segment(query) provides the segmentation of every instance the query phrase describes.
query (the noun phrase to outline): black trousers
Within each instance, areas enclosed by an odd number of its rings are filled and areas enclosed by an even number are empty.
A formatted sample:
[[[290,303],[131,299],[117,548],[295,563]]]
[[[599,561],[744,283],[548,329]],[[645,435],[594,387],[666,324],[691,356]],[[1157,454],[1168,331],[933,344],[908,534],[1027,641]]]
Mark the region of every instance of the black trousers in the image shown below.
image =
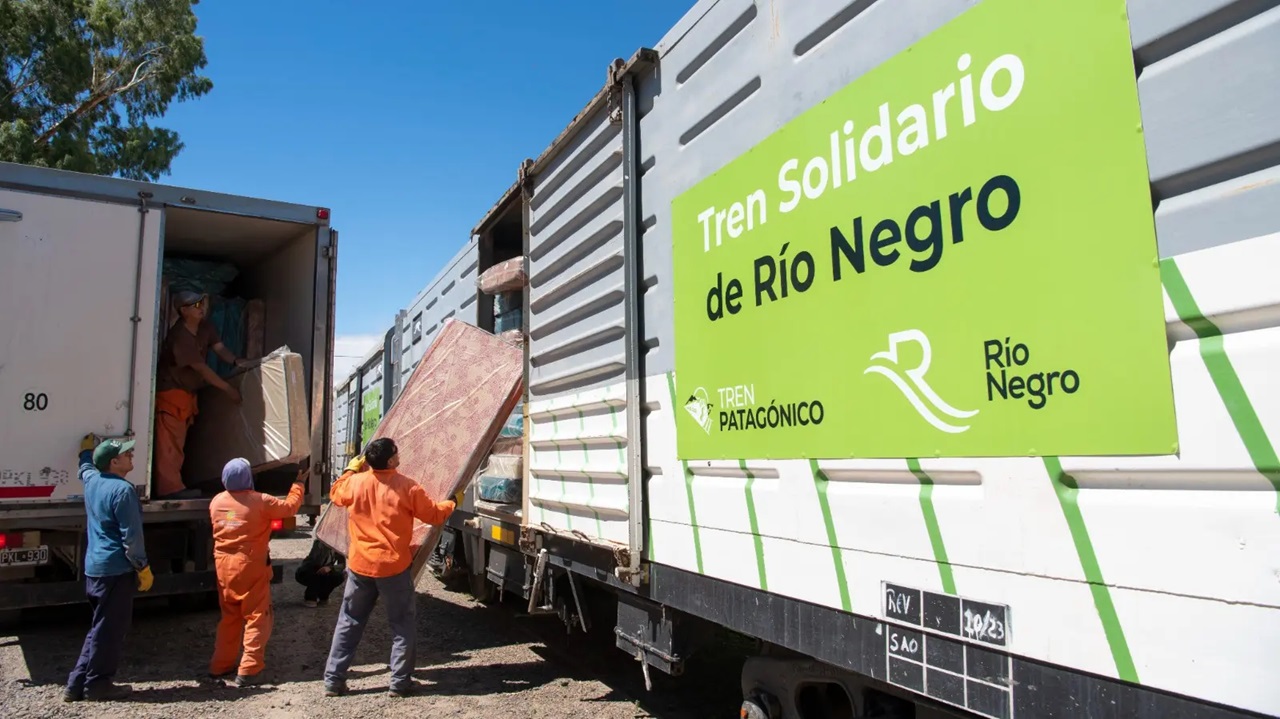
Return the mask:
[[[346,580],[346,570],[331,571],[325,574],[321,574],[314,569],[305,569],[299,568],[296,574],[297,581],[305,587],[304,600],[311,601],[326,601],[333,591],[344,584]]]
[[[133,571],[126,574],[106,577],[85,577],[87,599],[92,609],[92,623],[84,641],[79,659],[68,679],[67,688],[73,690],[82,690],[88,686],[100,682],[110,682],[116,673],[124,648],[125,638],[131,626],[133,602],[137,579]]]

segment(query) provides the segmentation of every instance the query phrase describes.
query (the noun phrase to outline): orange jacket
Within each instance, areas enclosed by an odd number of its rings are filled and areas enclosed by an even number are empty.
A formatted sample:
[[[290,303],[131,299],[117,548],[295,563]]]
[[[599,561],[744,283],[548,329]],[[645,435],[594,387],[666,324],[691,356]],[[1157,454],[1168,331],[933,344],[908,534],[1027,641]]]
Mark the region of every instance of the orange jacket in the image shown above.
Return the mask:
[[[455,508],[453,501],[434,502],[417,482],[393,470],[371,470],[358,473],[345,472],[330,488],[330,500],[334,505],[348,509],[349,546],[347,560],[348,569],[363,576],[377,578],[390,577],[405,571],[412,563],[411,542],[415,520],[438,526],[446,521]]]
[[[252,563],[266,564],[270,537],[270,520],[282,519],[296,514],[303,500],[304,488],[302,484],[294,484],[287,498],[283,500],[255,491],[221,492],[210,503],[210,513],[213,529],[215,558],[226,555],[242,555]]]

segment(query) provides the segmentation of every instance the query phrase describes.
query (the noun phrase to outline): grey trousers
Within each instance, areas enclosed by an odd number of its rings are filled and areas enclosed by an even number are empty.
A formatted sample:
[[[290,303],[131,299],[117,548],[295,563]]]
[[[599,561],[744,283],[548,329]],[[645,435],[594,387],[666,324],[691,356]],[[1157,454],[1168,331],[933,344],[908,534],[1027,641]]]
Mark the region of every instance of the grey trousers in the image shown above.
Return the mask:
[[[390,661],[392,689],[408,688],[411,684],[416,655],[415,622],[416,597],[410,570],[385,578],[372,578],[361,575],[348,568],[346,585],[326,667],[324,680],[326,687],[341,685],[345,682],[363,633],[379,596],[383,598],[393,638]]]

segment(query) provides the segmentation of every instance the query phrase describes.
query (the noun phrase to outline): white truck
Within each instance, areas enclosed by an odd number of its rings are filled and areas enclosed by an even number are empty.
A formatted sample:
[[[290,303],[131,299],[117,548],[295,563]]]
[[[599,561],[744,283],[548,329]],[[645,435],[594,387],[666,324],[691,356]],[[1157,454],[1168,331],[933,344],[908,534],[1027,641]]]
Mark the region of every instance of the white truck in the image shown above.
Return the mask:
[[[153,594],[187,596],[215,589],[207,499],[152,500],[151,470],[156,362],[168,307],[162,313],[162,269],[167,258],[193,258],[230,264],[237,271],[228,292],[263,302],[263,339],[267,352],[283,345],[300,354],[305,365],[312,475],[301,515],[317,516],[327,485],[328,431],[337,232],[330,227],[329,209],[0,162],[0,390],[0,611],[83,601],[84,511],[77,471],[79,439],[88,433],[134,439],[136,469],[129,477],[143,502],[146,548],[155,576]],[[259,476],[259,489],[273,493],[286,492],[292,472],[282,471],[279,476]]]

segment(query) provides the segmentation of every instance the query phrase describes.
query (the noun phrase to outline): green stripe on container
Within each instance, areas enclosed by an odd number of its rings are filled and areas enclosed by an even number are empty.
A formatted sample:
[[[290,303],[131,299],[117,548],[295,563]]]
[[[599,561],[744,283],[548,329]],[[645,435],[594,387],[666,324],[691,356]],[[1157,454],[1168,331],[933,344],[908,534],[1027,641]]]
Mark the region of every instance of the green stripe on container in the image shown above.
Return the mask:
[[[687,461],[681,460],[685,483],[690,516],[690,521],[693,537],[697,570],[700,574],[704,573],[703,558],[700,540],[700,531],[696,517],[696,511],[693,490],[693,475],[689,468]],[[668,373],[667,377],[671,402],[671,408],[673,420],[673,430],[678,419],[677,413],[678,408],[674,373]]]
[[[1270,482],[1276,492],[1276,512],[1280,514],[1280,460],[1225,350],[1222,333],[1215,323],[1204,317],[1175,261],[1170,257],[1160,262],[1163,285],[1181,321],[1190,327],[1200,340],[1199,347],[1202,359],[1256,470]]]
[[[1104,578],[1078,502],[1078,485],[1063,469],[1057,457],[1044,457],[1043,461],[1049,474],[1069,529],[1111,651],[1118,676],[1125,681],[1138,683],[1139,679],[1122,626]]]
[[[756,479],[754,475],[748,468],[745,460],[739,460],[740,467],[745,474],[747,479],[745,490],[746,500],[751,533],[753,538],[759,581],[760,590],[768,591],[768,586],[763,546],[763,540],[760,534],[753,493],[753,487]]]
[[[827,494],[829,480],[819,466],[817,460],[809,460],[811,472],[814,479],[828,540],[831,550],[843,611],[852,612],[850,596],[841,549],[838,543],[836,532]]]
[[[956,595],[955,581],[942,536],[932,499],[934,483],[930,476],[922,469],[917,459],[908,459],[907,463],[910,470],[920,483],[920,502],[928,534],[944,591],[952,595]]]
[[[594,505],[595,497],[595,484],[589,469],[589,453],[584,439],[580,436],[579,441],[582,446],[584,472],[587,478],[589,487],[589,504]],[[593,505],[588,507],[594,517],[597,528],[597,538],[603,538],[603,529],[599,513]],[[585,415],[577,405],[577,398],[575,398],[575,411],[578,416],[580,424],[580,435],[586,435]]]
[[[559,479],[561,492],[560,495],[561,511],[565,513],[567,529],[572,532],[572,522],[565,504],[567,493],[567,483],[562,471],[564,466],[562,456],[562,452],[558,426],[559,422],[558,416],[554,411],[551,415],[552,421],[553,434],[556,438],[556,473]]]

